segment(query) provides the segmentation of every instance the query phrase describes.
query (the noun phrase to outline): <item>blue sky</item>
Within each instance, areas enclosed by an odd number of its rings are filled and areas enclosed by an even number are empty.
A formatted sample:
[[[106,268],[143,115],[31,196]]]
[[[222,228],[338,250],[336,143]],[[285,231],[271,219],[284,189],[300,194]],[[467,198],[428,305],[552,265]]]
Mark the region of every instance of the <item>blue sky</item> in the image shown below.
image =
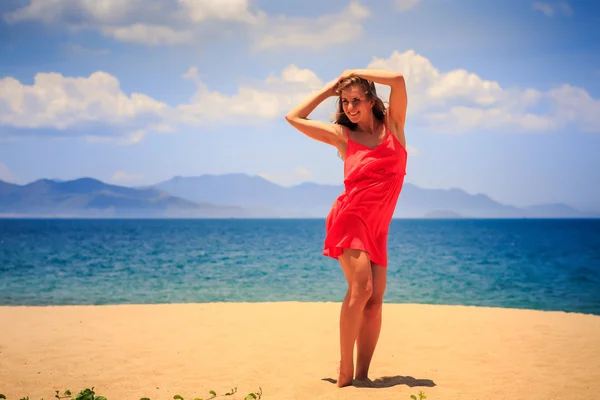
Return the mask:
[[[522,0],[489,1],[473,0],[292,1],[238,0],[4,0],[0,7],[0,179],[23,184],[42,178],[70,179],[87,176],[126,186],[151,184],[177,176],[234,173],[260,175],[285,186],[307,181],[330,184],[342,184],[342,164],[335,149],[306,137],[286,124],[284,114],[307,95],[349,68],[384,68],[404,73],[410,98],[406,130],[409,154],[407,181],[425,188],[461,188],[470,193],[484,193],[498,201],[519,206],[560,201],[583,210],[600,211],[600,65],[600,5],[592,1],[542,2]],[[315,111],[312,118],[329,119],[335,105],[327,101]],[[385,101],[389,92],[385,87],[377,87]]]

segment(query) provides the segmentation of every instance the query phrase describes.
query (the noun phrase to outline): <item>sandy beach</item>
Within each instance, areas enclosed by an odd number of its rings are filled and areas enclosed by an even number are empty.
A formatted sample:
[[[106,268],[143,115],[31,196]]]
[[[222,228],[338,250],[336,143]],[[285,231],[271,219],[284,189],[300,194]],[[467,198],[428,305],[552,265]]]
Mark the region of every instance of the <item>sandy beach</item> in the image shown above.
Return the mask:
[[[10,400],[29,396],[31,400],[51,399],[59,389],[75,391],[94,386],[97,394],[112,400],[149,398],[167,400],[178,394],[186,399],[207,398],[211,389],[222,395],[235,386],[238,394],[223,398],[240,399],[262,387],[262,399],[407,399],[423,390],[428,400],[473,399],[600,399],[600,317],[582,314],[478,307],[385,304],[383,329],[371,370],[372,387],[356,382],[355,386],[339,389],[335,384],[338,355],[338,322],[340,303],[210,303],[204,304],[24,307],[0,307],[0,391]]]

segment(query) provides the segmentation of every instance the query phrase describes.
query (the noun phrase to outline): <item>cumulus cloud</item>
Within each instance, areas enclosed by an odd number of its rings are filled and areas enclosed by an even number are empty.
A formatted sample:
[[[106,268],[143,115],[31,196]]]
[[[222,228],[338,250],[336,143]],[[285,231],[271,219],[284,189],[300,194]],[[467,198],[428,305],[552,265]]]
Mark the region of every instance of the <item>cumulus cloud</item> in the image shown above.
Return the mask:
[[[179,0],[29,0],[28,5],[3,15],[8,23],[16,23],[24,21],[38,21],[48,24],[63,26],[73,30],[88,29],[98,31],[103,35],[121,41],[149,45],[174,45],[192,43],[195,36],[193,30],[196,23],[207,20],[240,20],[247,12],[248,0],[227,0],[226,5],[220,8],[216,6],[217,0],[201,0],[197,1]]]
[[[250,0],[46,0],[29,0],[28,4],[4,15],[5,22],[35,21],[67,27],[72,30],[89,29],[119,41],[153,46],[170,45],[197,44],[204,38],[216,37],[233,29],[239,29],[237,37],[247,37],[254,41],[255,50],[276,49],[283,47],[299,47],[316,50],[329,46],[352,41],[364,31],[359,23],[370,15],[370,11],[355,0],[351,0],[347,7],[338,13],[312,18],[296,18],[283,15],[273,16],[251,6]]]
[[[532,4],[532,9],[541,12],[548,17],[552,17],[558,13],[569,16],[573,15],[573,10],[571,6],[566,2],[551,3],[541,2],[536,2]]]
[[[217,91],[210,90],[207,85],[198,78],[198,71],[196,67],[191,68],[182,76],[195,82],[197,87],[197,91],[187,104],[177,105],[176,112],[177,118],[179,123],[198,125],[213,122],[220,123],[226,122],[241,124],[251,124],[280,117],[297,103],[301,101],[313,91],[323,88],[323,83],[314,72],[307,69],[302,69],[293,64],[285,67],[279,76],[271,75],[262,82],[241,86],[234,95],[225,95]]]
[[[102,27],[101,30],[104,35],[125,42],[149,45],[174,45],[191,43],[194,37],[191,31],[181,30],[177,30],[167,26],[143,24],[144,23],[136,23],[126,26],[119,26],[115,27],[111,26]]]
[[[485,79],[474,73],[459,69],[443,72],[434,67],[428,59],[412,51],[401,53],[396,51],[388,58],[374,58],[366,68],[380,68],[401,72],[405,76],[409,99],[408,114],[412,120],[422,124],[437,132],[453,132],[458,133],[485,130],[510,129],[517,131],[548,131],[571,125],[583,130],[600,132],[600,104],[598,100],[591,97],[584,89],[567,86],[543,92],[534,89],[502,88],[498,82]],[[383,98],[389,97],[389,88],[377,86]]]
[[[322,16],[316,19],[304,18],[292,18],[281,16],[272,18],[255,31],[256,39],[255,49],[265,49],[289,47],[299,47],[314,50],[321,50],[325,48],[354,40],[365,32],[360,22],[371,15],[370,11],[365,7],[354,1],[339,13]]]
[[[88,135],[106,138],[112,136],[131,136],[135,140],[149,130],[167,131],[162,113],[168,109],[167,105],[140,93],[125,94],[121,89],[118,79],[106,72],[96,72],[87,77],[66,77],[58,73],[39,73],[35,75],[33,84],[27,85],[11,77],[6,77],[0,80],[0,125],[10,126],[21,131],[43,128],[61,132],[70,135]]]
[[[560,87],[548,91],[547,96],[551,101],[553,106],[552,111],[558,121],[581,127],[582,130],[588,132],[600,132],[600,100],[592,98],[588,92],[581,88],[575,87],[571,85],[565,84]]]
[[[197,66],[182,73],[182,79],[192,80],[198,89],[186,103],[171,106],[140,93],[123,93],[117,78],[104,72],[96,72],[87,77],[67,77],[54,73],[37,73],[33,85],[25,85],[13,78],[8,77],[0,80],[0,124],[23,131],[50,128],[59,134],[80,135],[93,142],[115,142],[125,145],[137,144],[150,132],[168,133],[175,132],[182,126],[208,127],[212,124],[258,124],[283,118],[284,114],[313,92],[321,89],[326,83],[313,71],[291,63],[279,73],[270,75],[259,81],[249,81],[238,87],[237,91],[227,94],[209,86],[200,79]],[[408,111],[408,124],[437,133],[458,133],[492,131],[519,132],[547,132],[567,127],[571,129],[589,132],[600,132],[600,100],[592,97],[585,89],[566,84],[546,91],[529,88],[504,88],[496,81],[486,79],[472,72],[461,69],[440,72],[427,58],[412,51],[401,53],[395,51],[387,58],[373,58],[366,68],[380,68],[400,72],[405,76],[409,98]],[[334,111],[335,99],[331,98],[316,109],[310,117],[329,121]],[[389,97],[389,87],[377,85],[378,92],[386,102]]]

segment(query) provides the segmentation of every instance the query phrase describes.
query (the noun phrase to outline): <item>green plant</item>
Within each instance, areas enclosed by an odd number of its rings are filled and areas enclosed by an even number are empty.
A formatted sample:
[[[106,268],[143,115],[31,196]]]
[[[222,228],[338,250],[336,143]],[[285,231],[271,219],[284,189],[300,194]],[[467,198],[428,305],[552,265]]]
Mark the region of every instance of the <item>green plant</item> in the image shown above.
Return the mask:
[[[228,392],[219,396],[214,390],[210,390],[211,397],[205,399],[201,398],[196,398],[193,400],[209,400],[213,399],[217,397],[223,397],[232,395],[237,392],[237,388],[233,388]],[[256,399],[258,400],[262,398],[262,389],[263,388],[259,387],[259,391],[249,393],[243,400],[251,400]],[[185,400],[181,395],[175,395],[174,398],[176,400]],[[151,400],[149,399],[139,399],[142,400]]]
[[[56,394],[55,397],[60,400],[62,398],[71,397],[71,393],[70,390],[67,390],[65,391],[63,396],[61,397],[58,390],[56,390]]]
[[[90,388],[92,389],[87,388],[79,392],[72,400],[108,400],[103,396],[95,396],[94,387]],[[234,388],[229,391],[219,396],[213,389],[209,391],[211,396],[205,399],[196,397],[194,400],[209,400],[220,397],[230,396],[237,392],[237,388]],[[250,392],[243,400],[260,400],[262,397],[262,389],[260,386],[258,392]],[[61,397],[60,391],[56,390],[56,394],[54,397],[59,400],[72,397],[71,391],[66,389]],[[172,399],[179,400],[185,400],[181,395],[175,395]],[[6,400],[6,396],[0,393],[0,399]],[[19,400],[30,400],[29,397],[24,397]],[[139,400],[150,400],[149,398],[145,397]]]
[[[418,392],[419,400],[423,400],[427,398],[427,397],[423,391]],[[411,395],[410,398],[414,400],[417,400],[417,397],[415,395]]]

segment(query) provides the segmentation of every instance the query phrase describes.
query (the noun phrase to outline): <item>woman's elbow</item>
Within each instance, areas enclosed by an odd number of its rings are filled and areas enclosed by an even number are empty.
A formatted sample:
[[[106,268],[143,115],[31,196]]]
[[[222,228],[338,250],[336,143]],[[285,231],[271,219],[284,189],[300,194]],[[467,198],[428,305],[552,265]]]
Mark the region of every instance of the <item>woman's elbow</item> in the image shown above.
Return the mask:
[[[288,113],[285,115],[285,119],[288,123],[292,124],[296,121],[298,120],[298,116],[292,113]]]
[[[395,84],[398,85],[405,85],[405,78],[403,74],[401,73],[396,73],[393,79]]]

